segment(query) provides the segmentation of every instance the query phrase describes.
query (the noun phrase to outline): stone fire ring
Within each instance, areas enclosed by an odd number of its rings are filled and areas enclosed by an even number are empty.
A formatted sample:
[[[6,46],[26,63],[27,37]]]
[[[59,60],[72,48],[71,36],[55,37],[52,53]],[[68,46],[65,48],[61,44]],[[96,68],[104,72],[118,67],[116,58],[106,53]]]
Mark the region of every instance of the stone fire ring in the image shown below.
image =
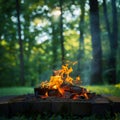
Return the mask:
[[[55,114],[68,114],[84,116],[96,114],[94,115],[104,115],[110,113],[110,115],[113,115],[115,113],[120,113],[120,97],[102,95],[98,96],[92,100],[76,100],[59,98],[55,98],[55,97],[48,99],[49,98],[45,99],[37,98],[33,95],[31,93],[30,95],[12,96],[10,96],[0,97],[0,116],[12,116],[20,114],[29,114],[27,115],[36,114],[48,113]]]

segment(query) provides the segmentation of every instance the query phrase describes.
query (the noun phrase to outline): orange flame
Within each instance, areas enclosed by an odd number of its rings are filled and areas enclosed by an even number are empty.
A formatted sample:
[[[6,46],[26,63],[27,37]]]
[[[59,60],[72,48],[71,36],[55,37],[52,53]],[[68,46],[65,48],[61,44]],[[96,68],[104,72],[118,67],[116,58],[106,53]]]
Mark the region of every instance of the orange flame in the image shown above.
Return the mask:
[[[64,91],[65,93],[64,89],[60,88],[58,88],[59,93],[62,95],[64,95]]]
[[[68,68],[68,64],[65,65],[62,65],[62,68],[60,70],[54,71],[54,75],[52,76],[51,77],[49,82],[47,81],[41,83],[40,86],[44,88],[45,87],[49,88],[50,89],[56,89],[60,88],[60,87],[64,81],[65,82],[71,84],[73,84],[73,78],[71,78],[69,74],[74,70],[72,68]]]
[[[45,98],[44,99],[48,97],[48,92],[46,92],[45,95],[41,96],[41,98]]]
[[[50,77],[50,81],[49,82],[47,81],[43,82],[40,84],[41,88],[47,88],[51,90],[53,89],[54,90],[58,90],[59,94],[60,93],[63,97],[65,92],[64,88],[61,87],[62,84],[65,83],[73,85],[75,83],[77,84],[81,83],[80,77],[78,75],[74,81],[72,77],[70,77],[70,73],[73,71],[72,67],[68,68],[68,64],[65,65],[62,65],[61,69],[59,70],[54,71],[54,72],[53,76]],[[82,95],[78,94],[76,94],[73,98],[73,99],[77,99],[81,96],[84,96],[87,100],[88,98],[88,97],[85,91],[84,90]],[[49,96],[47,91],[44,96],[41,97],[43,98],[47,98]]]

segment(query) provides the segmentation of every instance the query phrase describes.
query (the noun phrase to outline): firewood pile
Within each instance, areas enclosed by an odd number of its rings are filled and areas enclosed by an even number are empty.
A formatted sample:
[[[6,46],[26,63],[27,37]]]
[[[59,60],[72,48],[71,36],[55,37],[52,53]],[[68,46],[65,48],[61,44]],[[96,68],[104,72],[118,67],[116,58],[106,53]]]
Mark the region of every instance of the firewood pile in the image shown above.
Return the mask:
[[[97,94],[88,92],[86,88],[81,87],[70,84],[62,84],[60,87],[61,91],[65,92],[63,94],[59,92],[59,91],[58,89],[54,89],[44,88],[40,87],[34,88],[35,95],[36,97],[45,99],[49,97],[54,97],[52,96],[59,98],[64,98],[78,100],[84,100],[93,99],[91,98],[95,97],[95,95]]]
[[[41,83],[39,87],[34,88],[35,96],[41,98],[45,99],[49,97],[52,97],[67,98],[75,100],[77,99],[81,100],[83,99],[87,100],[90,99],[95,96],[95,93],[90,93],[86,88],[82,87],[81,87],[79,83],[81,83],[80,77],[78,75],[74,80],[70,75],[70,73],[74,70],[70,67],[69,69],[68,65],[63,65],[61,69],[59,70],[57,70],[53,71],[53,75],[50,77],[50,81],[46,81]]]

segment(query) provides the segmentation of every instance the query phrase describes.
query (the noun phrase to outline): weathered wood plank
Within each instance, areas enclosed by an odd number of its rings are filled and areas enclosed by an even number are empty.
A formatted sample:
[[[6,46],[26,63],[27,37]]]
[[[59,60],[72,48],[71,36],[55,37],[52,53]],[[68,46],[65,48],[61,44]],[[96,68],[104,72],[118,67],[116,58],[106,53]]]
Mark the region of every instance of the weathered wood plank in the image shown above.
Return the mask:
[[[54,101],[56,102],[52,102],[52,113],[57,114],[70,114],[71,110],[70,102],[64,101]]]
[[[92,106],[92,114],[101,115],[105,115],[107,113],[111,113],[111,107],[110,103],[107,98],[99,97],[96,98],[91,102]]]
[[[29,102],[29,109],[30,107],[29,112],[32,113],[37,113],[38,114],[43,113],[47,113],[51,112],[51,102],[47,101],[34,101],[32,102],[33,101]]]
[[[109,100],[112,107],[113,114],[114,113],[120,113],[120,97],[112,96],[107,96],[105,97]]]
[[[17,102],[9,103],[9,116],[13,116],[21,114],[26,114],[29,110],[29,106],[28,102],[20,101],[21,102]]]
[[[72,101],[74,102],[71,102],[71,114],[76,115],[82,115],[80,116],[90,115],[91,113],[91,103],[89,102],[76,101]]]
[[[9,116],[9,103],[4,103],[2,104],[1,102],[0,107],[0,116]]]
[[[32,114],[36,113],[37,114],[46,113],[63,114],[67,114],[80,115],[82,116],[94,114],[99,115],[104,115],[107,113],[111,113],[113,114],[119,112],[120,114],[120,99],[119,97],[109,96],[105,97],[101,96],[97,96],[93,99],[89,100],[75,100],[63,98],[55,97],[49,97],[45,99],[37,98],[33,95],[22,95],[24,96],[8,97],[3,97],[0,101],[0,115],[9,116],[13,116],[17,114]]]

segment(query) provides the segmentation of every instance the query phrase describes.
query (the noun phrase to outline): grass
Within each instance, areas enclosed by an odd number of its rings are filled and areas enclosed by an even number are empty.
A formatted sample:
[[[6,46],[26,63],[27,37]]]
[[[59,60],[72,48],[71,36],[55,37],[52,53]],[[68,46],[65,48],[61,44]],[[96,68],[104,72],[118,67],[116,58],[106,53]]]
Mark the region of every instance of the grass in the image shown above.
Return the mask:
[[[89,90],[89,91],[94,92],[98,94],[107,94],[116,96],[120,96],[120,84],[116,84],[118,85],[106,85],[96,86],[98,85],[94,86],[83,86]],[[30,87],[12,87],[8,88],[9,87],[5,88],[0,88],[0,96],[15,95],[20,95],[34,93],[34,88]]]
[[[98,94],[106,94],[116,96],[120,96],[120,84],[116,84],[118,85],[108,85],[94,86],[85,86],[85,89],[86,87],[89,91],[94,92]]]
[[[14,95],[18,95],[29,94],[34,92],[34,89],[31,87],[8,87],[10,88],[6,87],[8,88],[0,88],[0,96],[5,96]]]

